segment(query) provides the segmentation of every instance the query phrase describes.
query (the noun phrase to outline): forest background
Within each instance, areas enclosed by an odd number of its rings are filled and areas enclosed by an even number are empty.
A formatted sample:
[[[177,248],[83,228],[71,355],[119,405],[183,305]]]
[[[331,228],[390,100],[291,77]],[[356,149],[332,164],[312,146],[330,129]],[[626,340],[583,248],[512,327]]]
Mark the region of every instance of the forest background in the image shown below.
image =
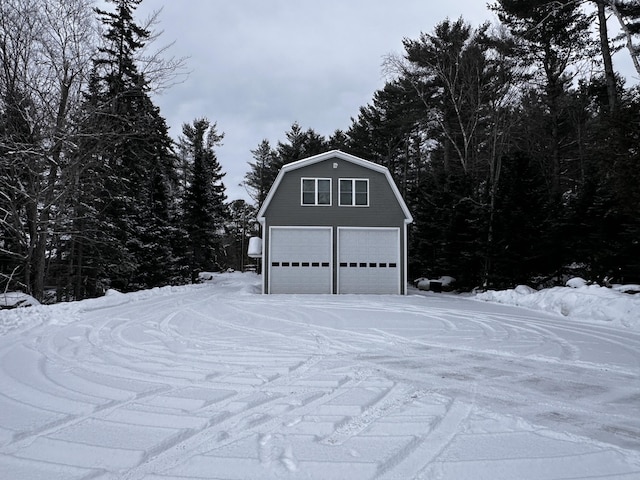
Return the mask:
[[[151,101],[154,90],[171,83],[184,60],[163,57],[163,50],[153,51],[152,25],[139,23],[134,14],[141,0],[109,0],[107,9],[96,8],[91,0],[0,0],[0,291],[22,290],[42,301],[64,301],[102,295],[109,287],[124,291],[195,281],[199,272],[252,266],[245,254],[248,237],[259,234],[254,217],[281,165],[336,148],[388,167],[415,218],[410,230],[409,261],[410,277],[451,275],[460,289],[552,285],[570,272],[597,281],[640,282],[640,88],[627,84],[612,61],[614,52],[625,48],[640,76],[640,4],[636,1],[594,0],[555,1],[503,0],[490,4],[500,23],[471,26],[463,18],[442,20],[432,31],[403,41],[404,54],[387,56],[382,67],[388,81],[352,119],[351,127],[327,138],[295,122],[275,146],[266,139],[252,149],[245,182],[255,204],[241,200],[227,201],[222,170],[215,153],[225,135],[207,118],[186,119],[179,139],[172,139],[159,108]],[[609,17],[618,25],[615,36],[608,31]]]

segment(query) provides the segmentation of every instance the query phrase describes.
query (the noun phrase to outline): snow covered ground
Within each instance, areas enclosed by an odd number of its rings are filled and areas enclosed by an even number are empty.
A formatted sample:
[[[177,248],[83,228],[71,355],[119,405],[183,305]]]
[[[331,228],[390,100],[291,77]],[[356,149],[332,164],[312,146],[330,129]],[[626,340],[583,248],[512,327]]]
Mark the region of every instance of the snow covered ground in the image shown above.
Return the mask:
[[[640,479],[640,295],[613,297],[592,287],[535,292],[523,288],[471,297],[414,291],[408,296],[259,295],[259,277],[252,274],[224,274],[203,285],[157,289],[125,295],[114,292],[98,300],[0,311],[0,479],[66,479],[437,479]]]

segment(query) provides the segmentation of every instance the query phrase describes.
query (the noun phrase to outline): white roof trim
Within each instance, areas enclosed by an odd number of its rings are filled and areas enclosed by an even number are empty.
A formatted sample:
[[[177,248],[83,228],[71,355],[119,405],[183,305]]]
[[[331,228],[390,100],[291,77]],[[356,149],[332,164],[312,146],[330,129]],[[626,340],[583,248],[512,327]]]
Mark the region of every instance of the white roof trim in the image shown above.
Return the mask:
[[[282,179],[287,172],[333,158],[337,158],[341,160],[353,163],[384,174],[405,216],[405,223],[413,223],[413,218],[392,177],[388,169],[381,165],[377,164],[338,150],[334,150],[303,159],[284,165],[279,172],[264,202],[257,215],[257,220],[263,225],[265,221],[264,214],[274,195],[277,190]]]

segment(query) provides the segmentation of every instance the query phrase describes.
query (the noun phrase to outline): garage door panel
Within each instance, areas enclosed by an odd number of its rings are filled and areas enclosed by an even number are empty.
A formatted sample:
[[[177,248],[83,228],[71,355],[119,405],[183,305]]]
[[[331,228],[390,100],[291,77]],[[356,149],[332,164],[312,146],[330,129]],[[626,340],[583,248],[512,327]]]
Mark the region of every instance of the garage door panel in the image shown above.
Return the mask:
[[[346,294],[350,293],[357,294],[394,294],[398,293],[398,279],[399,273],[396,268],[389,268],[385,269],[368,267],[354,267],[342,268],[341,266],[339,279],[340,293]]]
[[[293,262],[325,262],[330,260],[331,254],[331,231],[328,229],[274,229],[271,236],[273,245],[271,255],[271,260],[278,262],[286,261]]]
[[[332,232],[330,228],[271,228],[270,277],[270,293],[332,293],[332,271],[331,267],[332,245]]]
[[[330,287],[331,273],[330,267],[293,267],[281,266],[279,267],[273,267],[271,271],[272,276],[271,281],[271,293],[295,293],[304,294],[331,293]]]
[[[338,233],[339,265],[338,271],[339,293],[390,294],[396,294],[400,292],[400,260],[399,229],[378,228],[362,229],[340,228]]]

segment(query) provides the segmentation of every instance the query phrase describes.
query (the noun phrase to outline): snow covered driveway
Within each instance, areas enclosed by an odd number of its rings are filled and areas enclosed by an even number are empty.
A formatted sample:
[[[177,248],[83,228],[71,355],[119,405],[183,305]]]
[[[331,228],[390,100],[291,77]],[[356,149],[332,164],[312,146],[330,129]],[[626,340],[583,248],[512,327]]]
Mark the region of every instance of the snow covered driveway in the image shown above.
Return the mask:
[[[264,296],[256,294],[258,281],[254,275],[219,275],[212,284],[161,289],[82,302],[0,313],[0,449],[0,477],[4,479],[273,479],[640,479],[640,334],[633,330],[569,320],[547,314],[447,295],[373,296]]]

